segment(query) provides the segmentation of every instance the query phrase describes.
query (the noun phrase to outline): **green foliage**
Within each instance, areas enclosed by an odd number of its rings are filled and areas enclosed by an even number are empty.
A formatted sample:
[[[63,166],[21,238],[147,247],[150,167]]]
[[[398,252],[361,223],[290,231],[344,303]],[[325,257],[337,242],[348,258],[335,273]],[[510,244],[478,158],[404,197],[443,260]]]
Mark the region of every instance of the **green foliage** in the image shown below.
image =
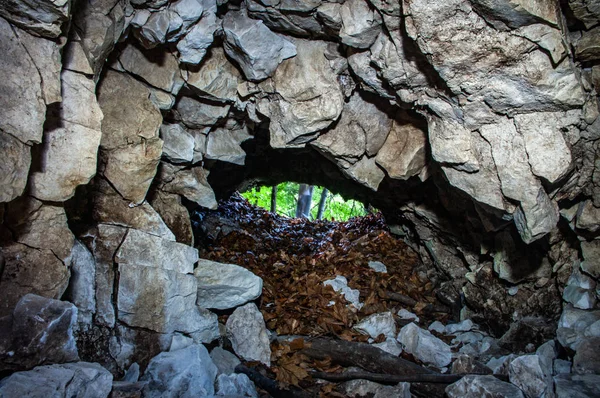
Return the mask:
[[[334,194],[330,192],[327,197],[323,215],[323,219],[339,221],[345,221],[352,217],[367,215],[363,204],[354,200],[345,200],[338,194]],[[295,216],[298,194],[299,183],[286,182],[278,185],[277,190],[277,213],[291,218]],[[268,210],[270,209],[272,187],[261,186],[242,193],[242,194],[250,203]],[[311,219],[316,219],[320,197],[324,188],[316,186],[313,191],[311,210]]]

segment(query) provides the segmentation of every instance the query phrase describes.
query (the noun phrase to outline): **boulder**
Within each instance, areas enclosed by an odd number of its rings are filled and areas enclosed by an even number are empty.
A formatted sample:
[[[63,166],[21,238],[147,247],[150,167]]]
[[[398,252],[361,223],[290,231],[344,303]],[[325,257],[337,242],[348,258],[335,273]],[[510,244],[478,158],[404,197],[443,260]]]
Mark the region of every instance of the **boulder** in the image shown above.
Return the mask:
[[[411,398],[410,389],[410,383],[399,383],[395,386],[387,386],[366,380],[359,379],[343,383],[341,387],[347,396],[355,398],[370,396],[374,398]]]
[[[261,21],[248,18],[244,11],[228,12],[223,20],[224,46],[225,52],[238,63],[246,78],[251,81],[260,81],[272,76],[279,65],[282,61],[296,55],[296,49],[293,43],[270,31]]]
[[[227,321],[226,326],[227,337],[230,339],[233,349],[237,355],[248,361],[259,361],[270,367],[270,360],[271,354],[269,338],[262,314],[253,302],[237,308],[230,316]]]
[[[514,385],[500,380],[493,376],[476,376],[470,375],[462,378],[458,381],[448,386],[445,391],[449,398],[495,398],[499,397],[506,398],[525,398],[522,391]]]
[[[208,183],[207,178],[210,172],[200,166],[189,168],[173,166],[168,163],[162,162],[159,176],[161,184],[159,187],[164,192],[181,195],[189,200],[194,202],[201,206],[211,209],[217,209],[217,204],[214,192]]]
[[[10,329],[10,341],[7,352],[0,353],[2,361],[1,369],[30,369],[38,365],[57,363],[71,362],[79,360],[78,352],[73,334],[73,329],[77,321],[77,309],[73,304],[47,298],[32,294],[27,294],[19,300],[12,314],[12,325]]]
[[[163,239],[159,237],[133,229],[130,229],[115,256],[115,260],[118,264],[137,266],[143,266],[175,271],[184,274],[189,274],[193,273],[194,265],[198,260],[198,253],[197,249],[184,244]]]
[[[554,377],[555,392],[557,398],[587,398],[600,396],[600,375],[587,374],[583,375],[567,374],[561,374]]]
[[[167,52],[163,48],[144,51],[132,44],[128,44],[122,51],[119,57],[119,63],[121,67],[130,73],[139,77],[145,81],[150,85],[166,92],[172,92],[177,90],[178,82],[182,82],[177,60],[171,53]]]
[[[585,230],[594,233],[600,228],[600,210],[594,205],[592,200],[586,200],[580,204],[577,213],[577,217],[575,225],[578,229]]]
[[[237,87],[243,80],[239,71],[227,58],[224,51],[221,47],[212,47],[209,51],[208,55],[199,69],[189,69],[186,81],[189,87],[193,90],[200,96],[210,100],[222,102],[234,102],[237,98]]]
[[[160,128],[161,137],[164,141],[163,148],[163,156],[169,161],[173,163],[188,163],[192,162],[194,155],[194,148],[195,142],[194,137],[187,132],[180,124],[163,124]]]
[[[420,173],[426,164],[426,150],[427,138],[424,131],[410,123],[404,124],[394,121],[392,128],[385,142],[377,154],[375,159],[376,163],[386,170],[388,174],[391,178],[403,180],[407,179]]]
[[[196,65],[200,64],[206,54],[207,50],[213,42],[215,32],[219,26],[218,21],[214,12],[207,12],[198,23],[194,25],[184,37],[178,42],[177,47],[180,56],[179,61],[180,63]]]
[[[503,0],[497,1],[479,0],[475,0],[474,4],[480,7],[488,15],[492,18],[503,22],[513,28],[524,25],[528,25],[535,22],[545,22],[555,26],[558,24],[557,17],[557,4],[549,3],[539,0],[528,1],[520,0]]]
[[[371,46],[381,31],[381,25],[382,21],[379,13],[371,9],[366,1],[360,0],[348,0],[342,4],[340,8],[341,24],[341,28],[339,34],[342,43],[355,48],[365,49]]]
[[[376,163],[376,158],[370,158],[365,155],[354,164],[341,169],[345,175],[358,183],[365,186],[373,191],[377,191],[380,184],[383,181],[385,174],[381,168]]]
[[[30,147],[10,135],[0,131],[0,155],[5,161],[0,164],[0,202],[8,202],[22,195],[26,187],[31,159]]]
[[[194,242],[194,238],[189,211],[182,203],[181,196],[160,191],[156,191],[150,199],[150,203],[170,230],[175,236],[175,241],[191,246]]]
[[[93,80],[81,74],[66,70],[61,74],[62,82],[62,101],[59,114],[50,118],[46,125],[42,154],[42,168],[32,173],[31,180],[31,194],[41,200],[54,201],[65,201],[73,196],[77,186],[87,184],[96,173],[98,149],[101,138],[101,124],[103,115],[95,96],[95,84]]]
[[[600,337],[585,337],[578,346],[575,356],[573,357],[572,372],[578,374],[600,374]]]
[[[218,160],[244,166],[246,154],[240,145],[241,143],[236,137],[233,131],[222,128],[218,128],[209,133],[206,145],[206,150],[204,157],[208,159]]]
[[[111,393],[113,378],[110,372],[97,363],[78,362],[66,364],[59,364],[37,367],[29,371],[15,373],[0,382],[0,397],[29,397],[33,398],[64,397],[106,398]]]
[[[217,372],[217,368],[212,362],[207,350],[203,345],[194,345],[175,351],[161,353],[151,360],[141,380],[147,382],[143,390],[144,397],[153,398],[163,397],[172,398],[186,396],[192,397],[197,396],[210,396],[214,394],[214,384]]]
[[[567,347],[576,350],[582,339],[585,335],[587,330],[594,324],[600,320],[600,311],[598,310],[591,311],[578,309],[570,304],[564,306],[562,314],[559,320],[557,332],[557,339],[563,347]]]
[[[527,397],[542,397],[552,393],[552,380],[551,369],[546,368],[539,355],[527,355],[518,357],[511,362],[509,366],[509,378],[510,382],[518,387],[524,392]]]
[[[278,67],[273,77],[274,90],[280,95],[259,103],[259,111],[267,116],[272,120],[269,126],[271,146],[275,148],[295,147],[302,146],[320,131],[331,125],[341,114],[344,104],[344,98],[339,84],[337,75],[324,54],[327,50],[327,43],[322,41],[313,41],[294,39],[297,52],[296,57],[286,60]]]
[[[181,118],[181,120],[186,127],[193,129],[201,129],[208,126],[212,126],[228,114],[230,106],[204,103],[192,98],[184,96],[179,99],[176,108]]]
[[[428,331],[421,329],[412,322],[402,328],[398,334],[397,339],[403,347],[405,351],[411,354],[424,363],[442,368],[450,364],[452,355],[450,347],[441,340],[434,336]]]
[[[198,282],[198,294],[196,304],[201,307],[205,308],[224,309],[234,308],[259,297],[262,293],[262,289],[263,283],[262,279],[244,268],[233,264],[220,263],[208,260],[201,259],[193,272]]]
[[[80,241],[76,240],[72,252],[71,275],[66,293],[66,298],[77,307],[78,320],[81,330],[91,326],[92,322],[92,317],[95,313],[96,309],[95,289],[96,281],[96,266],[94,258],[91,252]]]
[[[596,303],[596,283],[593,279],[579,271],[576,267],[568,280],[563,292],[563,299],[567,302],[572,304],[575,308],[584,309],[593,309]]]
[[[594,240],[589,242],[585,241],[581,242],[581,247],[582,255],[584,259],[581,263],[581,270],[595,278],[598,279],[600,278],[600,240]]]
[[[62,31],[62,25],[69,20],[72,5],[70,0],[45,1],[35,0],[6,0],[0,6],[0,15],[15,25],[37,35],[50,38],[55,38],[61,35]]]
[[[381,334],[387,337],[395,337],[397,332],[395,320],[391,312],[386,312],[382,313],[374,314],[363,319],[354,326],[354,329],[363,334],[365,334],[375,339]]]
[[[236,374],[234,373],[229,375],[223,374],[218,375],[216,383],[216,388],[217,390],[216,395],[221,396],[226,396],[247,397],[258,398],[258,394],[253,382],[244,374]]]
[[[598,35],[600,35],[600,27],[596,27],[588,31],[583,31],[581,38],[576,42],[575,47],[575,55],[579,60],[584,61],[596,61],[600,59],[600,43],[598,39]]]
[[[222,374],[229,375],[233,373],[237,365],[241,363],[239,359],[236,356],[236,355],[219,347],[215,347],[211,352],[210,355],[213,362],[217,368],[217,374]]]

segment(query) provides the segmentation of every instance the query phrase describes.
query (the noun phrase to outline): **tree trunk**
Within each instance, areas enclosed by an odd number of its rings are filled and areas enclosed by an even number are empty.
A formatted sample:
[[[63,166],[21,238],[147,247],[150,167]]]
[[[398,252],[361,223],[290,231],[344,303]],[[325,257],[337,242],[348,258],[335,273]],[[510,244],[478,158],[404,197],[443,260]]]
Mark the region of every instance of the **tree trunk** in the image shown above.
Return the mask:
[[[296,215],[297,218],[310,218],[310,211],[312,199],[313,186],[306,184],[299,184],[299,191],[297,204]]]
[[[276,213],[277,205],[277,187],[276,185],[272,187],[271,194],[271,206],[270,210],[272,213]]]
[[[322,219],[327,197],[329,192],[326,188],[323,188],[320,199],[318,209],[317,219],[319,220]]]

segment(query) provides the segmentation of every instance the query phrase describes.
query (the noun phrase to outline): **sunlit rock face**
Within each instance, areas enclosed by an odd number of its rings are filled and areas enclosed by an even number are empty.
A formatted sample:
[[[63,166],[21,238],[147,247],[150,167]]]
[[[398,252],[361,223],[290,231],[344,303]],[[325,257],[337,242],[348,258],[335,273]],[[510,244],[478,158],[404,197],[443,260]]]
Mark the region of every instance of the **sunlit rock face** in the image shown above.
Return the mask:
[[[75,1],[65,0],[7,0],[0,4],[0,263],[0,321],[8,319],[27,294],[71,301],[80,313],[74,315],[81,360],[97,360],[116,373],[168,349],[174,336],[184,335],[199,345],[220,337],[216,314],[203,307],[218,308],[197,275],[219,274],[218,268],[195,272],[196,254],[190,210],[217,207],[217,200],[251,184],[296,180],[323,185],[382,209],[393,229],[409,241],[439,285],[438,298],[464,317],[479,320],[500,334],[524,318],[540,318],[554,325],[560,316],[559,343],[574,351],[584,338],[597,337],[598,279],[600,275],[600,108],[600,9],[593,2],[525,0],[298,1],[130,0]],[[234,305],[243,304],[257,295],[244,291]]]

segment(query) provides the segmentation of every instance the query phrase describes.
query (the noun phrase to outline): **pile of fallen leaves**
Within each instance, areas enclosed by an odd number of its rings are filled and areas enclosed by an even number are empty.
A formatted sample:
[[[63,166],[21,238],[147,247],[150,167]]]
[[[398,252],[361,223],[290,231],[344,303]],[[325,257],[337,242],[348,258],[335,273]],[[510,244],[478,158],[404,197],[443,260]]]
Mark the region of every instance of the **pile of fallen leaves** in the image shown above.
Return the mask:
[[[217,210],[198,213],[201,229],[196,232],[201,257],[220,262],[237,264],[251,271],[263,279],[263,293],[258,304],[268,328],[279,335],[334,336],[347,340],[365,341],[369,338],[351,329],[357,322],[372,314],[387,311],[397,312],[403,305],[384,299],[386,292],[402,293],[418,302],[414,308],[406,308],[428,318],[420,310],[436,302],[431,283],[418,274],[419,257],[408,245],[390,233],[381,214],[373,214],[343,222],[317,221],[283,217],[251,205],[239,195],[234,195],[229,200],[221,202]],[[274,368],[279,380],[295,384],[306,375],[300,359],[288,345],[275,343],[273,348]],[[365,305],[358,311],[329,286],[322,283],[337,276],[347,277],[349,287],[360,290],[360,301]],[[377,273],[368,266],[369,261],[381,261],[387,268],[388,273]]]

